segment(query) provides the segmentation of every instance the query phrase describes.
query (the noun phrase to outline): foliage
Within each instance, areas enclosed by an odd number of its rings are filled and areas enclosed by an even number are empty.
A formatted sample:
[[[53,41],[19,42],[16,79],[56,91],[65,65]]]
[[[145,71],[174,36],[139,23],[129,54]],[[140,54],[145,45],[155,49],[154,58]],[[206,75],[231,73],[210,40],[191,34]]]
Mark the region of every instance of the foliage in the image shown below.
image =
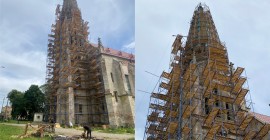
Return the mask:
[[[44,105],[45,100],[45,96],[37,85],[31,85],[28,90],[24,93],[16,90],[11,90],[13,91],[9,92],[8,97],[11,103],[12,107],[12,115],[13,119],[24,118],[30,120],[32,120],[35,112],[43,112],[45,104]]]
[[[44,106],[45,97],[43,93],[41,91],[37,85],[31,85],[29,89],[25,92],[24,96],[25,102],[25,107],[28,113],[27,112],[27,116],[28,120],[32,120],[34,115],[34,113],[41,112],[45,111],[44,110],[44,108],[45,104]]]
[[[8,98],[10,101],[12,105],[12,112],[11,114],[13,118],[17,118],[18,117],[23,118],[27,116],[27,113],[25,107],[24,109],[25,105],[24,93],[21,92],[16,90],[12,90],[12,91],[8,93]]]

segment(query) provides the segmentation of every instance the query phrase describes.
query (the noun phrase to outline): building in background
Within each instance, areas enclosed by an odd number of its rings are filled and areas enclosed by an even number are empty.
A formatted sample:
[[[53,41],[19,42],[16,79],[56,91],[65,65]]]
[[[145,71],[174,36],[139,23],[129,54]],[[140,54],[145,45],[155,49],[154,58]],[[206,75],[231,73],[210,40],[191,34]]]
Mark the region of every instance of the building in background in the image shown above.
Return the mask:
[[[134,104],[135,96],[134,91],[135,55],[105,47],[104,47],[99,39],[97,44],[90,43],[88,39],[88,22],[83,20],[76,0],[64,0],[62,7],[59,4],[56,9],[56,19],[55,24],[52,24],[51,34],[49,36],[47,63],[47,75],[46,79],[49,87],[47,109],[44,119],[53,120],[57,123],[68,125],[72,125],[76,124],[81,125],[85,124],[96,125],[108,125],[112,127],[127,126],[134,126]]]
[[[232,62],[229,61],[227,47],[220,40],[209,9],[206,5],[200,4],[195,9],[191,22],[188,35],[186,39],[182,39],[185,36],[177,35],[175,40],[172,46],[170,68],[169,72],[163,72],[159,81],[158,88],[151,95],[151,97],[144,137],[145,140],[166,139],[183,139],[187,140],[202,139],[212,139],[249,140],[253,139],[260,140],[268,140],[270,136],[270,126],[269,117],[259,114],[253,113],[252,100],[246,95],[250,94],[248,85],[246,84],[247,78],[244,72],[244,68],[240,67],[235,68]]]
[[[12,107],[10,106],[4,106],[6,107],[2,107],[1,114],[2,115],[0,115],[3,119],[8,120],[12,118],[11,114],[12,112]]]

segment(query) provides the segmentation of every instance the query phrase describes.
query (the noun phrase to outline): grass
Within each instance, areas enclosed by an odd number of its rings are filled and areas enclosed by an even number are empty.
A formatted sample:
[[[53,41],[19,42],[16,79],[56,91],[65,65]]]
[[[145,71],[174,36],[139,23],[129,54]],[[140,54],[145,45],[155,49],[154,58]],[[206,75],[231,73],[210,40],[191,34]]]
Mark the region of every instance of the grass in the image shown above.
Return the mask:
[[[135,129],[133,128],[125,128],[127,127],[121,128],[110,128],[104,129],[101,127],[92,127],[92,131],[100,132],[105,133],[120,134],[135,134]],[[83,128],[79,127],[73,127],[78,130],[83,130]]]
[[[101,132],[106,133],[120,134],[124,134],[128,133],[131,134],[135,134],[135,132],[134,128],[110,128],[104,129],[99,127],[95,127],[94,129],[93,127],[93,131]]]
[[[6,140],[19,139],[16,137],[20,135],[23,134],[24,130],[24,127],[15,126],[11,126],[2,124],[0,124],[0,140]],[[30,138],[25,138],[21,140],[37,140],[41,138],[28,137]],[[51,140],[51,138],[46,137],[44,138],[42,139],[44,140]]]
[[[8,123],[17,124],[26,124],[31,122],[29,121],[19,121],[19,122],[16,120],[7,120],[9,121],[4,121],[4,123]]]

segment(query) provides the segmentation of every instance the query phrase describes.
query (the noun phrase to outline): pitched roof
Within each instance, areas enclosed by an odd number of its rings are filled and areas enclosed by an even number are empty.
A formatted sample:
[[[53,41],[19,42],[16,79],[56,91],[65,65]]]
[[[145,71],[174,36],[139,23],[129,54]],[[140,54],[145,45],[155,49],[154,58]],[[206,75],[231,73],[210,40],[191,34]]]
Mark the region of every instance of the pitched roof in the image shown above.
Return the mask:
[[[252,114],[258,119],[263,122],[270,124],[270,116],[265,115],[253,112]]]
[[[113,49],[111,48],[103,47],[103,49],[101,53],[117,57],[128,59],[134,61],[135,59],[135,55],[133,54],[118,50]],[[93,43],[89,43],[93,46],[96,47],[98,47],[98,45]]]

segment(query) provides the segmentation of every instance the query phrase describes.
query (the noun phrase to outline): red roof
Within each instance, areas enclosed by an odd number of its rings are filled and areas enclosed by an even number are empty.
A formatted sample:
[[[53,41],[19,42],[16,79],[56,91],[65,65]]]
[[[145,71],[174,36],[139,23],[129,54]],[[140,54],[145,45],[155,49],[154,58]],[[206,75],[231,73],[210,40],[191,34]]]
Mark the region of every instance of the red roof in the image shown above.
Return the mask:
[[[270,116],[265,115],[253,112],[252,114],[258,119],[263,122],[270,124]]]
[[[100,53],[103,53],[109,55],[118,57],[127,59],[131,60],[135,60],[135,55],[130,53],[125,52],[117,50],[111,48],[103,47],[105,49]],[[97,47],[98,47],[98,45],[93,43],[91,43],[92,46]]]

